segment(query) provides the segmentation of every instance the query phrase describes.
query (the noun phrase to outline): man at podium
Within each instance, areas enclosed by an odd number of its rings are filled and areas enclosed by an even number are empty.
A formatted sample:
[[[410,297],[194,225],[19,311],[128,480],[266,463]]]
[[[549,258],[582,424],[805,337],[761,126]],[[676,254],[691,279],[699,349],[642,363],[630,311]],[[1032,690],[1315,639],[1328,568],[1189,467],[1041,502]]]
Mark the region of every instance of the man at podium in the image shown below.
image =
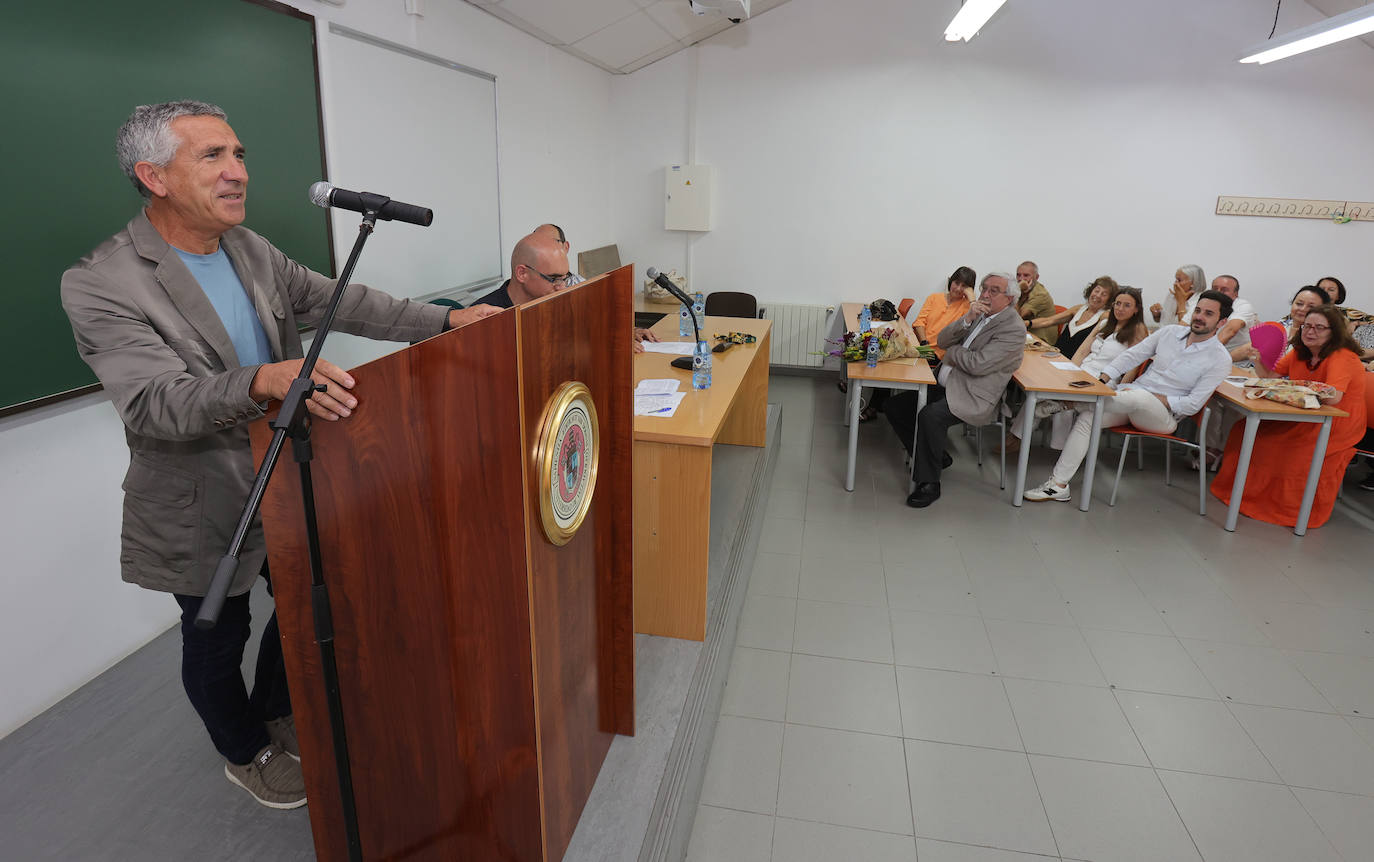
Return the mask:
[[[303,360],[298,324],[321,321],[336,282],[289,259],[267,240],[242,226],[246,211],[246,153],[219,107],[191,100],[138,107],[117,132],[119,164],[144,200],[144,207],[125,227],[63,273],[61,294],[80,354],[98,376],[125,426],[131,461],[125,477],[120,563],[123,580],[173,595],[182,609],[182,680],[188,696],[225,761],[225,775],[267,807],[294,808],[306,803],[275,612],[264,630],[251,695],[238,669],[250,631],[249,591],[259,576],[267,578],[265,543],[260,523],[250,533],[218,625],[204,632],[192,625],[220,556],[225,552],[255,476],[246,424],[262,416],[269,400],[284,397]],[[335,324],[339,330],[385,340],[418,340],[498,312],[489,306],[455,310],[396,299],[382,292],[353,284],[342,301]],[[349,416],[358,403],[350,374],[320,359],[313,377],[325,390],[314,394],[307,407],[316,418],[333,421]]]

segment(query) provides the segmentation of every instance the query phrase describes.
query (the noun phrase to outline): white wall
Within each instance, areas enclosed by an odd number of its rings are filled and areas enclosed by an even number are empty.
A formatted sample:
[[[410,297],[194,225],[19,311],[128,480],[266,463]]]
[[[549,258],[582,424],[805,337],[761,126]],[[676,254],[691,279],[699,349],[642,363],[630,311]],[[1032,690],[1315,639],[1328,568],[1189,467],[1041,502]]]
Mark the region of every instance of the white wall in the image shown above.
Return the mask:
[[[1374,51],[1358,40],[1264,67],[1237,64],[1238,52],[1266,37],[1275,7],[1259,0],[1157,0],[1151,3],[1009,2],[974,42],[949,46],[940,36],[956,4],[882,0],[794,0],[697,46],[696,161],[717,168],[717,229],[694,240],[690,262],[695,289],[749,289],[762,299],[816,302],[927,295],[958,265],[1009,270],[1024,258],[1036,259],[1055,298],[1067,305],[1093,276],[1108,273],[1158,299],[1182,263],[1199,263],[1210,276],[1232,271],[1263,317],[1278,317],[1295,288],[1328,273],[1345,278],[1356,307],[1374,308],[1369,268],[1374,225],[1215,216],[1217,194],[1374,200],[1374,162],[1367,154],[1374,132]],[[692,58],[686,51],[611,83],[619,124],[617,234],[623,258],[665,269],[688,265],[682,234],[662,231],[661,167],[688,158]],[[1280,33],[1321,17],[1304,3],[1285,3]]]
[[[0,736],[4,736],[176,622],[176,607],[171,598],[121,583],[118,565],[120,485],[128,457],[119,420],[103,396],[94,396],[0,420],[0,546],[5,549],[0,584]],[[498,78],[503,257],[523,234],[544,221],[564,225],[576,251],[614,242],[610,189],[609,75],[549,47],[463,2],[424,2],[424,18],[405,15],[402,0],[353,0],[342,8],[303,0],[291,4],[318,17],[321,29],[330,21],[490,72]],[[322,82],[324,110],[328,113],[335,97],[326,76]],[[396,157],[379,146],[378,158]]]

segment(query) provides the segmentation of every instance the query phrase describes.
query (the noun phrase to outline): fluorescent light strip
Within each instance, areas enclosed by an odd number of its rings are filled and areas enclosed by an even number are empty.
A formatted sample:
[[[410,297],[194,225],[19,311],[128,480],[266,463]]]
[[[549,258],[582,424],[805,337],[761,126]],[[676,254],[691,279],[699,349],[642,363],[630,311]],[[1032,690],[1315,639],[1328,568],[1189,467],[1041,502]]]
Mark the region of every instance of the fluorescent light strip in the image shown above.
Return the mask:
[[[1329,45],[1343,40],[1360,36],[1374,31],[1374,3],[1367,5],[1293,32],[1253,47],[1239,61],[1243,63],[1257,63],[1264,64]]]
[[[999,10],[1006,0],[966,0],[945,31],[945,41],[970,41],[994,14]]]

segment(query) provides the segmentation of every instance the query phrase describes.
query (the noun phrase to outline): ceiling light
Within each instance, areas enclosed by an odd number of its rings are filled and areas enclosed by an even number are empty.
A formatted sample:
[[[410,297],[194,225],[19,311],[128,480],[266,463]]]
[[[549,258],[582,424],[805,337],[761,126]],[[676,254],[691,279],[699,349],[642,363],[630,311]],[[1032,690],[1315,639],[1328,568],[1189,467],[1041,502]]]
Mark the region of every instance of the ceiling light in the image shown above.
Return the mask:
[[[945,41],[970,41],[1007,0],[966,0],[945,31]]]
[[[1331,17],[1319,23],[1299,29],[1278,38],[1267,41],[1248,50],[1239,61],[1243,63],[1267,63],[1369,33],[1374,31],[1374,2],[1352,11]]]

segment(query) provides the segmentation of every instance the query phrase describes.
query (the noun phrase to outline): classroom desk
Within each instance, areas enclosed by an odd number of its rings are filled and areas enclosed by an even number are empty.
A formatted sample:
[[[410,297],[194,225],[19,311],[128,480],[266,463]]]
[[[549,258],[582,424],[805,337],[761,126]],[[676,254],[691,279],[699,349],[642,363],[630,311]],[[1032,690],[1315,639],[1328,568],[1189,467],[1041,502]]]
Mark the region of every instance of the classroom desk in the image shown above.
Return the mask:
[[[1104,398],[1115,396],[1114,390],[1083,370],[1070,371],[1053,367],[1050,362],[1069,360],[1059,355],[1047,357],[1041,352],[1027,350],[1013,379],[1026,393],[1022,423],[1021,444],[1017,464],[1017,472],[1012,504],[1018,507],[1022,505],[1036,402],[1042,397],[1065,401],[1093,402],[1093,420],[1088,450],[1083,467],[1084,473],[1079,509],[1086,512],[1089,508],[1098,450]],[[1091,381],[1090,387],[1074,388],[1068,384],[1076,380]]]
[[[1347,416],[1346,412],[1334,407],[1325,406],[1311,410],[1289,406],[1265,399],[1250,399],[1245,397],[1241,386],[1228,381],[1219,386],[1215,394],[1244,415],[1246,424],[1225,525],[1227,531],[1235,531],[1255,438],[1260,421],[1268,420],[1321,423],[1294,532],[1298,536],[1305,535],[1313,501],[1328,443],[1332,418]]]
[[[714,335],[734,331],[755,334],[757,343],[738,345],[721,354],[713,354],[712,388],[700,391],[691,390],[691,371],[671,367],[672,355],[645,352],[634,356],[634,380],[676,378],[687,394],[672,417],[635,416],[634,421],[634,611],[636,632],[697,640],[705,637],[709,553],[712,445],[719,443],[763,447],[766,442],[770,320],[707,316],[701,335],[714,346]],[[651,328],[663,341],[677,341],[678,317],[670,315]]]
[[[879,362],[875,368],[868,368],[865,362],[845,362],[848,381],[849,403],[848,407],[849,431],[847,467],[845,486],[846,491],[853,491],[857,457],[858,431],[861,395],[864,386],[908,390],[915,389],[918,393],[918,413],[926,404],[927,386],[936,383],[935,377],[925,359],[916,358]],[[842,303],[842,310],[846,331],[858,331],[858,312],[863,303]],[[909,479],[908,494],[914,489],[914,476]],[[912,448],[914,452],[915,436],[913,432]],[[876,322],[879,328],[883,322]],[[914,458],[911,466],[914,471]]]

